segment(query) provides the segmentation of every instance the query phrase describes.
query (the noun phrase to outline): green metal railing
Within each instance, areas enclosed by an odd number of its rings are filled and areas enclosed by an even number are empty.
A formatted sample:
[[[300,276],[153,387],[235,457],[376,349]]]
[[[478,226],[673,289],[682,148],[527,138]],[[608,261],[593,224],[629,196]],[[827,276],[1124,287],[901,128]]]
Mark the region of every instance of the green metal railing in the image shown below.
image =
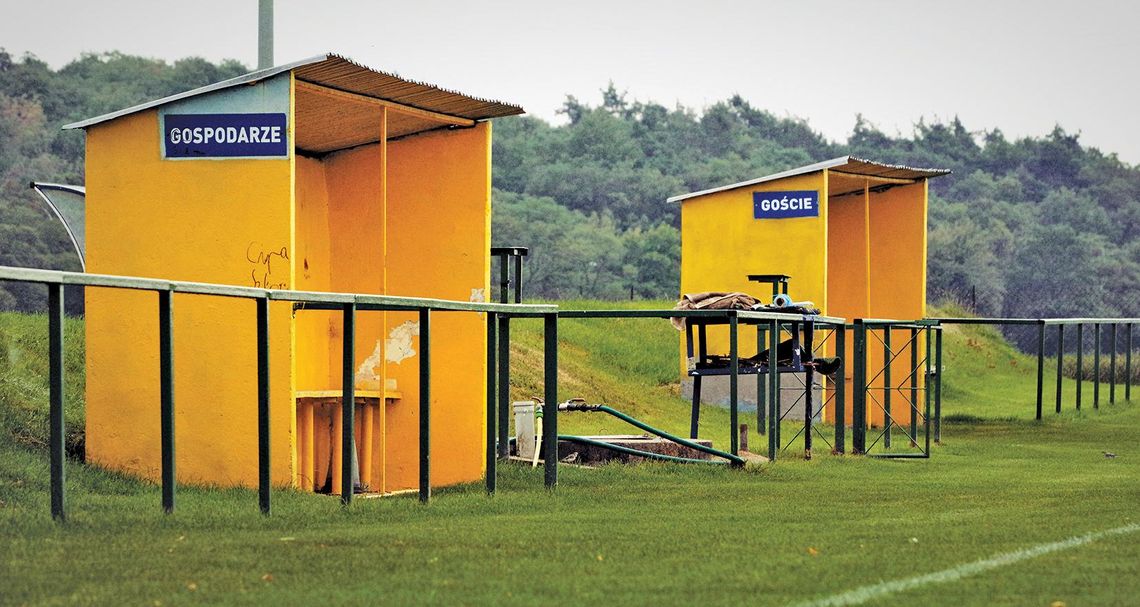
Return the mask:
[[[929,458],[932,433],[935,442],[940,441],[941,409],[942,327],[936,320],[907,321],[883,319],[856,319],[853,326],[854,348],[853,372],[852,449],[854,453],[893,458]],[[867,413],[872,404],[883,410],[883,431],[868,444],[868,430],[870,426]],[[901,429],[912,451],[871,453],[880,443],[886,451],[892,448],[892,433],[895,428]],[[897,386],[892,377],[892,368],[904,353],[909,353],[908,372]],[[897,421],[892,405],[892,395],[897,392],[904,399],[908,420]],[[872,347],[882,347],[883,365],[877,372],[867,367]],[[892,335],[901,331],[910,338],[903,344],[892,344]],[[881,379],[882,387],[877,389],[873,384]],[[923,395],[921,411],[919,405],[919,393]],[[919,432],[920,418],[923,432],[920,441]],[[920,354],[920,339],[926,342]],[[876,398],[876,392],[881,392],[881,398]],[[872,343],[871,338],[876,339],[879,344]]]
[[[814,315],[742,310],[686,310],[658,309],[654,310],[561,310],[558,315],[562,319],[634,318],[656,319],[677,318],[700,320],[705,324],[722,324],[727,326],[729,335],[729,427],[729,453],[735,456],[740,452],[739,379],[740,373],[739,336],[740,324],[757,326],[758,337],[757,352],[764,349],[763,336],[770,338],[767,347],[770,353],[778,352],[781,332],[786,326],[796,330],[801,326],[845,327],[843,319]],[[770,373],[767,383],[767,408],[760,404],[762,383],[758,383],[758,417],[768,422],[768,458],[774,462],[780,449],[779,434],[779,373]],[[698,403],[694,403],[694,410],[690,434],[695,433]],[[500,418],[500,423],[505,426],[505,416]],[[778,357],[770,354],[770,361]],[[810,450],[810,437],[806,444]],[[810,436],[810,419],[807,436]],[[809,395],[807,407],[811,408]]]
[[[174,294],[237,298],[254,301],[256,307],[258,390],[257,408],[258,492],[260,511],[270,514],[270,330],[270,301],[292,302],[295,310],[339,310],[343,313],[342,403],[354,403],[355,350],[354,345],[356,313],[362,311],[417,311],[420,323],[419,498],[426,503],[430,498],[430,381],[431,313],[436,312],[487,313],[488,333],[488,439],[495,434],[493,363],[491,354],[496,341],[494,333],[499,318],[543,317],[547,331],[545,342],[546,363],[545,386],[548,402],[557,402],[557,307],[553,305],[529,305],[464,302],[436,299],[359,294],[279,290],[191,282],[19,268],[0,266],[0,280],[44,284],[48,288],[49,352],[49,433],[51,512],[56,519],[66,519],[63,391],[63,286],[76,286],[149,291],[157,293],[159,326],[161,490],[163,511],[173,512],[176,506],[174,351]],[[341,501],[348,506],[352,500],[352,454],[354,430],[354,406],[342,406],[342,472]],[[488,440],[486,482],[489,491],[495,491],[495,441]],[[548,413],[544,434],[545,445],[557,447],[557,411]],[[544,476],[548,488],[557,484],[557,458],[548,458]]]
[[[1055,389],[1055,414],[1062,411],[1063,368],[1065,353],[1065,327],[1075,325],[1077,339],[1075,409],[1080,410],[1082,406],[1082,386],[1084,379],[1084,331],[1086,326],[1092,326],[1094,333],[1093,408],[1099,408],[1102,378],[1100,370],[1102,326],[1111,327],[1109,334],[1111,341],[1109,383],[1109,402],[1114,403],[1116,399],[1117,373],[1116,366],[1120,345],[1118,327],[1125,326],[1125,372],[1124,399],[1130,401],[1131,387],[1133,338],[1133,326],[1140,323],[1140,318],[1005,318],[984,317],[980,318],[935,318],[927,319],[942,324],[957,324],[1003,326],[1036,326],[1036,356],[1037,360],[1036,379],[1035,419],[1043,419],[1046,357],[1045,348],[1047,326],[1056,326],[1057,350]]]

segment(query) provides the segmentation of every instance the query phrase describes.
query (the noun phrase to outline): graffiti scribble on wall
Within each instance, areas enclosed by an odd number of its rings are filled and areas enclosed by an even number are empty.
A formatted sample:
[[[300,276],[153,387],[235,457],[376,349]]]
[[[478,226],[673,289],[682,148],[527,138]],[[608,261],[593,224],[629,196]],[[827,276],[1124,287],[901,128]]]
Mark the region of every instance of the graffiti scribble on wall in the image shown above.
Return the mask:
[[[252,283],[254,287],[270,289],[280,289],[288,287],[289,253],[287,247],[283,246],[277,249],[266,249],[256,242],[251,241],[248,245],[245,254],[247,261],[251,264],[250,275]]]

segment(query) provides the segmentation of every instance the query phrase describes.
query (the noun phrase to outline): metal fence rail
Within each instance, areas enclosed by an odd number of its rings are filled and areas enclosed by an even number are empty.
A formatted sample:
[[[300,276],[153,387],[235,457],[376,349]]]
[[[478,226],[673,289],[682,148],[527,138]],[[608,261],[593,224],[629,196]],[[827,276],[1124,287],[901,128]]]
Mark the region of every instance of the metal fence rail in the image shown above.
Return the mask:
[[[927,318],[941,324],[991,325],[995,326],[1031,325],[1037,327],[1036,352],[1037,361],[1036,382],[1035,417],[1039,420],[1043,418],[1044,396],[1046,327],[1056,326],[1057,351],[1055,393],[1055,413],[1062,412],[1062,400],[1063,368],[1065,352],[1065,327],[1075,325],[1077,343],[1075,409],[1080,410],[1082,406],[1082,384],[1084,380],[1084,333],[1086,325],[1093,327],[1094,337],[1093,407],[1099,409],[1102,378],[1100,367],[1102,351],[1102,326],[1110,327],[1109,335],[1110,343],[1109,403],[1115,402],[1117,378],[1116,363],[1120,347],[1119,328],[1124,326],[1125,354],[1125,374],[1124,399],[1130,401],[1132,372],[1133,326],[1140,323],[1140,318],[1003,318],[995,317],[961,318]]]
[[[63,289],[65,285],[151,291],[158,295],[160,379],[160,426],[162,507],[167,513],[175,511],[176,500],[173,349],[174,293],[246,299],[256,304],[258,391],[258,495],[261,512],[270,514],[269,301],[293,301],[295,310],[339,310],[344,314],[342,403],[354,403],[354,348],[355,318],[358,311],[418,311],[421,326],[419,460],[419,496],[422,501],[430,500],[430,325],[432,312],[471,312],[488,314],[488,369],[493,365],[491,353],[495,340],[494,332],[498,318],[523,317],[543,317],[547,331],[545,389],[550,402],[555,402],[557,391],[557,306],[466,302],[424,298],[265,289],[203,283],[20,268],[0,266],[0,281],[46,284],[49,295],[49,440],[52,517],[66,519],[63,391]],[[352,440],[354,433],[354,406],[342,406],[341,500],[346,506],[352,502]],[[489,491],[495,491],[495,441],[488,440],[486,483]],[[494,434],[495,384],[488,370],[488,439]],[[550,411],[544,431],[546,445],[556,445],[556,410]],[[557,458],[547,458],[544,477],[547,487],[554,487],[557,481]]]

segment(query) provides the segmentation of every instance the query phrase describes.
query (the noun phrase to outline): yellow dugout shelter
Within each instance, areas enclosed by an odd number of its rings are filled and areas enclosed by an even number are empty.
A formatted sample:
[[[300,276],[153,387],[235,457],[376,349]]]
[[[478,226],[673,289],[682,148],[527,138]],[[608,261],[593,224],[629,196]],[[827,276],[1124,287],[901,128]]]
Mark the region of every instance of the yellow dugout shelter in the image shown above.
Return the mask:
[[[667,201],[681,204],[681,294],[709,291],[741,291],[770,302],[771,286],[749,282],[748,275],[790,275],[789,293],[794,300],[814,302],[824,315],[847,318],[921,319],[926,314],[926,287],[928,179],[950,173],[946,170],[913,168],[845,156],[743,182],[672,197]],[[727,352],[727,339],[710,336],[710,350]],[[742,339],[744,345],[755,340]]]
[[[427,297],[466,301],[486,300],[490,263],[491,119],[523,113],[518,106],[468,96],[365,67],[338,55],[330,54],[264,70],[71,125],[86,130],[87,268],[89,272],[271,288]],[[251,302],[174,294],[177,473],[181,482],[255,486],[257,482],[256,339]],[[86,293],[87,457],[95,464],[152,478],[159,477],[158,330],[153,294],[88,288]],[[341,324],[339,312],[294,310],[289,302],[271,303],[271,440],[273,484],[338,491]],[[418,325],[414,313],[361,312],[356,323],[356,440],[361,486],[386,493],[417,486]],[[447,365],[447,372],[436,374],[432,391],[433,486],[469,481],[482,477],[485,433],[485,321],[474,314],[448,314],[436,320],[433,365]]]

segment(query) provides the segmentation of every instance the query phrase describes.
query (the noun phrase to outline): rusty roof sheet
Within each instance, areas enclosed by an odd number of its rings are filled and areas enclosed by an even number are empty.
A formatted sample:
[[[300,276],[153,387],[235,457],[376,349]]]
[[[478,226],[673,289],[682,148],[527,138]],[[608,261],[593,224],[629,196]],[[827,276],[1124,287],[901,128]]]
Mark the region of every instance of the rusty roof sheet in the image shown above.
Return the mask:
[[[776,180],[789,177],[827,170],[848,175],[919,181],[919,180],[949,174],[950,170],[942,169],[910,167],[903,165],[884,163],[851,156],[843,156],[833,159],[750,180],[667,198],[667,202],[680,202],[687,199]]]
[[[331,88],[388,101],[416,108],[467,119],[482,120],[521,114],[525,111],[519,106],[499,101],[465,95],[456,91],[405,78],[393,73],[372,69],[335,53],[328,53],[299,61],[256,71],[227,80],[63,126],[64,130],[84,128],[183,99],[267,79],[292,70],[297,79]]]

